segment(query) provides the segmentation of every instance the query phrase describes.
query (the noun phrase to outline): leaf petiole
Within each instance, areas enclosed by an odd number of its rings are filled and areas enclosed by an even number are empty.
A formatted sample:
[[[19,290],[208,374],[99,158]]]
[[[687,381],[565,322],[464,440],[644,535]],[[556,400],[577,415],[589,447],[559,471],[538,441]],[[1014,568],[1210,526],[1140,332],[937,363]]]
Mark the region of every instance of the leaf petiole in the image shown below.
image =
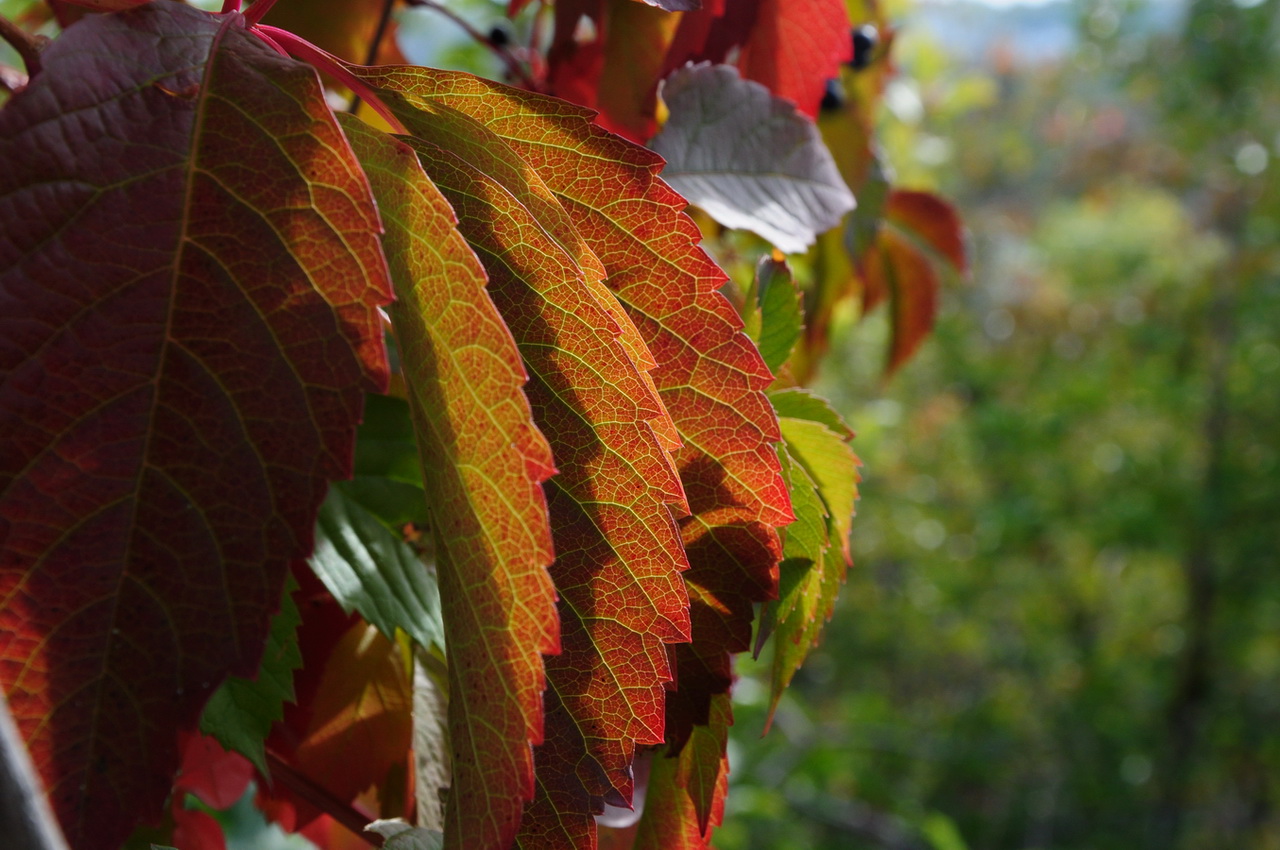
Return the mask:
[[[250,30],[276,48],[329,74],[349,88],[359,97],[365,100],[397,133],[408,135],[407,131],[396,116],[383,102],[376,91],[352,74],[341,60],[298,36],[286,30],[267,25],[255,25]]]

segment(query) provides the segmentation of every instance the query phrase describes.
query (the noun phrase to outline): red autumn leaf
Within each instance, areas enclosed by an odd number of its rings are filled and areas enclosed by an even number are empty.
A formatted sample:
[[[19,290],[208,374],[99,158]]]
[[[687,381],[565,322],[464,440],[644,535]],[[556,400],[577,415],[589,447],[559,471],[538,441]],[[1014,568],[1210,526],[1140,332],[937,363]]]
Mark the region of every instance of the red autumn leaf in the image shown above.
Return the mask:
[[[910,357],[932,330],[936,318],[940,279],[934,265],[924,253],[895,228],[884,226],[880,230],[876,243],[865,258],[863,271],[864,289],[864,311],[870,310],[881,300],[888,299],[890,304],[891,341],[886,373],[892,373]]]
[[[555,760],[551,742],[537,752],[539,788],[559,801],[555,808],[589,826],[593,799],[606,798],[624,804],[631,792],[629,769],[635,746],[662,742],[665,684],[671,677],[665,644],[688,639],[687,598],[677,574],[686,564],[671,508],[685,512],[682,490],[662,435],[670,426],[656,391],[642,372],[654,362],[628,317],[602,282],[605,272],[543,183],[502,140],[474,120],[430,100],[436,75],[417,70],[360,72],[380,88],[401,91],[412,106],[392,105],[459,216],[459,227],[482,256],[491,277],[490,292],[517,340],[531,376],[527,389],[539,425],[551,441],[560,473],[546,484],[558,556],[552,569],[560,599],[562,653],[548,660],[548,736],[577,741],[578,749]],[[537,807],[524,820],[537,823]]]
[[[438,569],[449,650],[451,747],[453,751],[453,786],[448,813],[451,835],[467,835],[475,847],[506,846],[514,835],[525,801],[534,793],[531,745],[542,740],[543,655],[559,648],[554,590],[547,569],[553,557],[546,501],[539,484],[554,471],[549,445],[534,425],[522,388],[527,377],[514,341],[486,292],[486,272],[455,226],[455,213],[407,146],[351,121],[347,130],[371,177],[388,225],[386,241],[400,298],[392,309],[423,466],[423,477],[439,546]]]
[[[176,847],[185,850],[226,850],[226,837],[220,824],[209,813],[199,810],[176,806],[173,815],[174,822],[173,841]]]
[[[228,809],[242,797],[254,774],[254,767],[245,756],[224,749],[214,738],[197,733],[183,733],[182,762],[173,786],[176,798],[191,792],[203,802],[216,809]]]
[[[0,113],[0,215],[8,224],[0,250],[0,509],[0,601],[4,688],[68,837],[77,847],[116,847],[138,818],[158,811],[177,763],[176,732],[194,725],[204,701],[228,674],[253,675],[288,561],[306,556],[327,479],[346,475],[364,391],[385,385],[385,353],[375,308],[391,297],[368,185],[330,114],[314,71],[277,55],[231,19],[221,20],[179,4],[158,4],[78,23],[44,51],[44,71]]]
[[[655,176],[660,164],[655,156],[591,126],[587,111],[546,99],[531,99],[504,87],[458,76],[455,90],[441,95],[442,101],[469,111],[508,140],[542,174],[606,266],[609,284],[624,304],[658,362],[653,378],[685,444],[675,454],[692,515],[680,523],[691,569],[684,575],[690,595],[693,645],[678,645],[677,692],[668,698],[667,741],[686,733],[691,722],[706,722],[712,694],[726,691],[730,683],[728,653],[748,648],[753,604],[774,595],[780,547],[774,527],[793,520],[772,444],[778,438],[776,420],[761,392],[772,377],[741,329],[741,321],[718,290],[724,275],[697,246],[697,227],[679,212],[684,202]],[[566,167],[563,149],[590,153],[597,170]],[[616,194],[600,195],[597,186],[611,186]]]
[[[574,102],[600,110],[599,123],[609,129],[643,144],[656,130],[656,94],[659,81],[666,73],[667,51],[681,18],[632,0],[565,0],[556,4],[556,34],[548,55],[550,69],[549,82],[551,92]],[[596,36],[592,41],[581,41],[578,22],[584,15],[593,22]]]
[[[967,274],[968,266],[963,224],[955,208],[945,200],[930,192],[894,189],[889,194],[883,214],[888,223],[934,252],[960,274]]]
[[[758,18],[742,50],[738,63],[743,77],[762,83],[776,95],[794,101],[800,109],[811,117],[817,116],[827,79],[838,77],[841,64],[851,57],[850,23],[845,0],[759,0]]]

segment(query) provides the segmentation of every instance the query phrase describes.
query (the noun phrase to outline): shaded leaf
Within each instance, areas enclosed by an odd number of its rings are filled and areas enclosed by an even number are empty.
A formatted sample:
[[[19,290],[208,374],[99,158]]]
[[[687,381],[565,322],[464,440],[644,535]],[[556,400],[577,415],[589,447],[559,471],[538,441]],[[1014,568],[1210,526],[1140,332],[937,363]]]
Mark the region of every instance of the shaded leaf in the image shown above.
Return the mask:
[[[685,443],[675,454],[692,515],[680,523],[690,568],[683,576],[689,592],[693,644],[676,646],[678,691],[668,696],[667,741],[683,741],[696,723],[707,723],[713,694],[726,692],[731,682],[729,653],[749,649],[753,605],[775,595],[780,545],[775,528],[793,519],[772,443],[777,437],[775,419],[762,392],[772,378],[748,338],[739,332],[742,322],[718,290],[725,276],[697,246],[697,226],[679,212],[684,201],[656,177],[660,159],[592,126],[586,110],[461,75],[440,75],[439,99],[483,120],[540,171],[606,266],[609,285],[627,308],[658,363],[653,377]],[[589,154],[592,168],[572,167],[565,159],[565,150]],[[612,188],[606,196],[597,191],[601,184]]]
[[[385,353],[376,308],[390,298],[376,212],[366,182],[327,108],[314,71],[276,54],[238,25],[178,4],[156,4],[80,22],[44,50],[44,71],[0,113],[0,216],[9,223],[0,241],[0,472],[0,632],[8,637],[0,675],[69,840],[78,847],[117,847],[139,816],[158,811],[177,761],[176,730],[194,726],[205,701],[227,674],[251,675],[257,667],[288,562],[309,554],[314,518],[329,478],[346,476],[364,392],[386,382]]]
[[[819,233],[836,226],[855,204],[813,122],[796,111],[795,105],[770,94],[764,86],[741,78],[731,66],[702,64],[675,71],[665,82],[662,95],[672,115],[650,145],[669,163],[663,174],[670,185],[725,226],[751,230],[789,254],[803,251]]]
[[[768,731],[779,701],[814,642],[830,612],[846,569],[839,554],[831,552],[828,532],[829,516],[812,478],[798,461],[791,457],[784,444],[782,451],[797,519],[785,532],[784,559],[780,566],[779,599],[768,604],[762,615],[756,652],[770,635],[776,633],[771,669],[770,696],[764,731]]]
[[[346,499],[358,504],[395,532],[402,533],[408,523],[420,528],[427,526],[427,508],[413,423],[407,402],[403,399],[379,394],[369,394],[366,398],[364,421],[358,427],[352,479],[339,484]]]
[[[318,515],[316,547],[310,561],[311,568],[347,612],[354,610],[392,640],[398,627],[422,646],[445,645],[439,594],[434,575],[407,544],[346,495],[346,487],[340,483],[332,488]]]
[[[412,731],[412,693],[401,650],[371,625],[358,620],[347,630],[326,660],[311,708],[311,722],[295,753],[297,768],[340,800],[349,801],[372,785],[384,783],[390,771],[405,771]]]
[[[374,186],[388,230],[385,239],[399,298],[391,310],[422,458],[422,472],[437,548],[437,570],[450,656],[450,722],[454,777],[445,832],[478,848],[506,846],[517,829],[523,804],[533,791],[531,744],[542,740],[543,654],[559,649],[555,594],[546,568],[553,558],[546,501],[540,484],[554,472],[549,445],[533,423],[529,405],[521,389],[527,377],[513,339],[487,294],[485,271],[456,228],[454,213],[407,146],[352,120],[346,127]]]
[[[790,521],[791,514],[770,440],[777,438],[776,423],[761,391],[771,379],[730,305],[717,290],[725,277],[696,245],[697,228],[678,212],[684,203],[654,176],[661,161],[654,155],[592,125],[589,112],[572,105],[461,74],[420,71],[391,80],[389,71],[374,71],[384,76],[375,85],[398,88],[405,99],[464,144],[473,133],[454,116],[468,114],[501,138],[538,179],[506,169],[502,186],[515,186],[540,210],[534,217],[583,269],[590,287],[597,262],[657,364],[651,374],[685,444],[675,453],[691,509],[701,515],[695,535],[710,540],[717,534],[738,538],[731,558],[718,546],[701,549],[705,564],[735,593],[743,593],[742,570],[765,577],[753,596],[772,594],[779,547],[773,525]],[[598,758],[572,760],[587,747],[601,755],[568,702],[577,695],[567,689],[565,703],[557,686],[547,693],[547,739],[539,753],[539,765],[556,761],[580,764],[589,772]],[[572,805],[550,801],[551,786],[540,785],[540,800],[526,817],[527,830],[553,830],[563,841],[580,839],[595,829],[578,796]],[[735,638],[745,647],[750,633],[751,601],[732,608]],[[710,690],[728,688],[724,677],[702,682],[681,672],[680,689],[710,697]],[[566,221],[542,203],[536,184],[549,186]],[[721,641],[709,653],[729,664]],[[600,724],[600,703],[585,719]],[[689,541],[688,519],[682,525],[682,538]],[[638,682],[644,694],[651,683]],[[467,161],[477,161],[468,147]],[[591,248],[577,247],[584,238]]]
[[[447,710],[447,695],[440,681],[448,675],[443,663],[419,645],[414,652],[413,696],[414,700],[413,714],[414,788],[416,822],[419,826],[436,830],[443,830],[445,821],[444,800],[451,783]]]
[[[646,806],[637,831],[633,850],[703,850],[710,847],[711,830],[723,821],[725,795],[728,787],[728,763],[724,753],[732,717],[729,697],[724,693],[713,698],[708,724],[693,729],[691,738],[682,749],[669,748],[656,754],[651,764]]]
[[[366,831],[375,833],[386,839],[382,846],[386,850],[440,850],[443,846],[443,834],[437,830],[411,826],[399,818],[389,820],[377,820],[364,827]]]
[[[280,609],[272,618],[265,651],[256,676],[251,679],[234,676],[224,681],[205,706],[199,722],[200,731],[215,738],[222,746],[246,756],[263,776],[269,776],[263,743],[270,732],[272,724],[283,717],[283,704],[294,700],[293,673],[301,666],[302,658],[297,645],[297,629],[301,619],[293,595],[298,583],[290,576],[286,576]]]

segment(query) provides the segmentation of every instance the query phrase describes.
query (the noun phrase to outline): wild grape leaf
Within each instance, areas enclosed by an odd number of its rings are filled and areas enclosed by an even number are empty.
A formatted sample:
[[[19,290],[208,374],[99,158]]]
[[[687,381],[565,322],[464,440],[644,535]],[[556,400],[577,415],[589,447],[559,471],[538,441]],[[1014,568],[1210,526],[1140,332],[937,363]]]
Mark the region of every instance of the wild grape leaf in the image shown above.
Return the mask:
[[[663,95],[671,116],[649,145],[668,161],[663,177],[681,194],[727,227],[752,230],[786,253],[799,253],[812,244],[818,234],[839,224],[844,215],[854,208],[854,200],[812,120],[797,112],[793,104],[770,94],[763,85],[740,78],[733,66],[702,64],[677,70],[664,82]]]
[[[820,423],[847,442],[855,436],[853,432],[827,400],[804,388],[787,388],[779,390],[771,390],[768,394],[768,398],[778,416],[795,419],[807,420]]]
[[[246,756],[263,776],[269,776],[263,743],[270,732],[272,724],[283,717],[283,704],[294,700],[293,673],[303,662],[297,644],[297,629],[301,619],[293,595],[298,583],[287,575],[280,609],[272,618],[265,651],[256,676],[252,678],[233,676],[224,681],[205,706],[199,724],[200,731],[216,739],[224,747]]]
[[[728,694],[718,694],[713,698],[708,724],[695,728],[688,743],[681,749],[669,748],[656,754],[651,763],[646,805],[632,850],[705,850],[709,849],[712,829],[722,823],[729,771],[725,750],[732,713]]]
[[[609,270],[608,283],[628,309],[659,363],[654,379],[685,443],[675,454],[692,514],[680,524],[691,569],[684,574],[690,597],[693,643],[676,647],[678,690],[667,698],[667,741],[684,741],[695,723],[707,723],[713,694],[726,692],[731,682],[729,653],[748,649],[754,604],[775,594],[780,546],[775,528],[793,519],[770,442],[776,433],[771,410],[760,410],[761,391],[771,379],[732,308],[717,291],[725,277],[696,245],[698,236],[692,221],[678,213],[684,202],[656,177],[658,158],[590,125],[587,111],[458,75],[442,87],[441,99],[470,111],[504,137],[543,174]],[[565,149],[590,154],[594,169],[574,168],[563,158]],[[600,185],[612,187],[609,195],[599,192]]]
[[[699,514],[697,535],[711,541],[716,534],[737,539],[732,558],[716,545],[701,548],[706,571],[724,576],[722,584],[741,594],[743,570],[766,576],[759,597],[772,593],[779,547],[773,526],[790,521],[791,514],[770,441],[777,438],[776,423],[761,391],[771,378],[749,340],[739,332],[740,320],[717,290],[725,277],[696,245],[697,228],[679,212],[684,202],[654,176],[661,162],[656,156],[592,125],[589,110],[462,74],[431,71],[404,73],[383,70],[365,78],[384,90],[392,89],[462,143],[467,132],[456,116],[469,115],[502,139],[562,203],[572,231],[564,234],[554,218],[535,217],[577,259],[573,239],[586,241],[657,364],[651,375],[685,443],[676,455],[690,507]],[[598,755],[588,723],[609,722],[613,703],[589,705],[590,714],[582,718],[569,703],[577,694],[552,681],[556,704],[548,691],[547,739],[537,758],[554,749],[562,762],[586,748]],[[549,800],[550,786],[542,785],[547,794],[525,817],[526,838],[551,841],[543,831],[592,830],[589,818],[568,824],[575,812]],[[737,628],[750,634],[751,602],[733,609]],[[620,670],[635,669],[635,661],[658,665],[634,645],[632,660]],[[651,672],[633,682],[641,696],[652,686]],[[681,689],[698,690],[698,677],[681,674]],[[579,755],[576,763],[589,772],[600,760]],[[727,689],[728,681],[703,682],[702,689]],[[484,196],[495,204],[500,196],[487,183]],[[690,534],[685,521],[681,533],[687,544]],[[590,259],[578,261],[585,271]]]
[[[457,841],[462,835],[477,848],[509,845],[533,786],[531,744],[542,740],[543,655],[559,647],[555,594],[547,569],[553,555],[546,501],[540,484],[554,472],[550,448],[534,424],[522,387],[527,377],[514,341],[487,294],[484,268],[456,228],[455,214],[407,146],[352,120],[346,128],[373,184],[387,228],[386,244],[399,297],[391,311],[422,459],[422,473],[436,542],[437,571],[450,656],[450,721],[454,779],[445,829]]]
[[[78,847],[117,847],[138,817],[158,812],[177,762],[176,731],[194,726],[205,700],[228,674],[251,675],[257,668],[288,563],[310,553],[315,514],[330,478],[346,476],[364,391],[386,385],[385,353],[376,308],[390,298],[378,217],[364,177],[327,108],[315,71],[278,55],[241,27],[178,4],[157,4],[79,22],[44,50],[44,70],[0,112],[0,216],[8,223],[0,239],[0,575],[0,676],[68,838]]]
[[[310,559],[311,568],[347,612],[355,610],[392,640],[398,627],[422,646],[444,646],[444,632],[439,594],[434,576],[408,545],[346,494],[346,486],[339,484],[333,487],[320,509],[317,521],[316,547]]]
[[[757,264],[754,277],[745,299],[744,321],[747,334],[755,341],[766,364],[772,371],[777,372],[787,361],[803,330],[803,313],[802,298],[789,268],[784,260],[766,254]]]

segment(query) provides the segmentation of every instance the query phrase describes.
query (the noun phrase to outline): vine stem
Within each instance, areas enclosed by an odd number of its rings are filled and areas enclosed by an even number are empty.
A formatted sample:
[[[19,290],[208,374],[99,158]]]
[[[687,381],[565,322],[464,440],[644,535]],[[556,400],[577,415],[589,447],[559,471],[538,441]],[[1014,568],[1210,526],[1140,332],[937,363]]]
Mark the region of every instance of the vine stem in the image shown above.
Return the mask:
[[[395,0],[384,0],[383,5],[378,23],[366,53],[364,66],[372,66],[376,60],[380,45],[388,29]],[[346,111],[352,114],[356,113],[362,101],[361,95],[357,91]]]
[[[362,814],[351,805],[344,802],[287,763],[269,748],[266,757],[272,779],[279,782],[299,798],[323,812],[372,846],[381,847],[384,841],[381,835],[365,831],[365,826],[373,819]]]
[[[38,38],[27,33],[6,17],[0,15],[0,37],[14,48],[24,62],[28,78],[33,77],[41,70],[41,63],[39,55],[41,44]]]
[[[444,16],[461,28],[474,40],[487,47],[504,62],[513,78],[517,78],[527,88],[534,91],[539,91],[540,87],[537,82],[512,54],[505,48],[493,44],[486,35],[482,33],[455,12],[435,0],[406,0],[408,5],[432,10]]]

